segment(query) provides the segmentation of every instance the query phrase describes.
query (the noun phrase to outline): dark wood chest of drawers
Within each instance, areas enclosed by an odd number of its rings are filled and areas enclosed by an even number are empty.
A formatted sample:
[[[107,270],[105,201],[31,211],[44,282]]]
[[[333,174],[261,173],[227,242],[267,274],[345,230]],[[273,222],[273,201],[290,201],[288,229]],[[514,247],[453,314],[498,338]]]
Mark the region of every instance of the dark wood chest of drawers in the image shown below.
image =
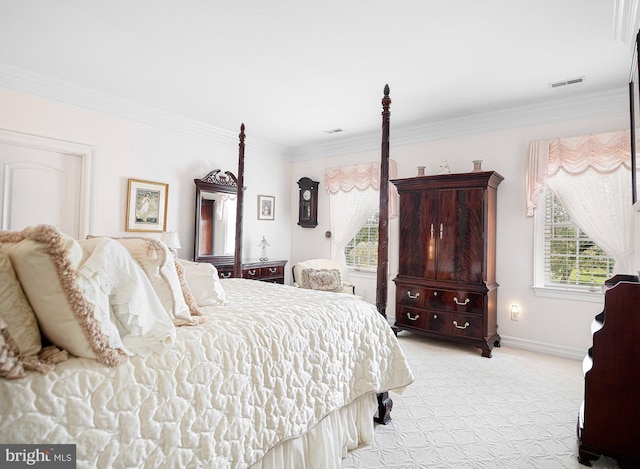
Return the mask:
[[[275,283],[284,284],[286,260],[279,260],[273,261],[269,260],[263,262],[259,261],[253,262],[246,262],[242,263],[242,277],[246,279],[251,279]],[[216,265],[220,278],[228,278],[232,276],[233,270],[233,264],[225,265]]]
[[[497,188],[503,177],[494,172],[469,173],[421,177],[391,181],[397,186],[400,196],[400,254],[398,275],[394,280],[396,284],[396,328],[439,338],[471,343],[480,348],[483,356],[490,357],[493,346],[499,344],[500,337],[497,333],[497,284],[495,279],[496,203]]]

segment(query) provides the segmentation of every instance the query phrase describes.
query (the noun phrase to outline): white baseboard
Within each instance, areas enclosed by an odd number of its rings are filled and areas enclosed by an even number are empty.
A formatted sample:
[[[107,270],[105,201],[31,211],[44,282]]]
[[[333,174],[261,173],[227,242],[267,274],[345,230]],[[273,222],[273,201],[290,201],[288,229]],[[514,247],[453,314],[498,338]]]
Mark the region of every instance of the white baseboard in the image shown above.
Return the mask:
[[[501,344],[507,346],[531,351],[567,358],[579,360],[583,360],[587,352],[586,350],[560,346],[536,341],[501,335]]]

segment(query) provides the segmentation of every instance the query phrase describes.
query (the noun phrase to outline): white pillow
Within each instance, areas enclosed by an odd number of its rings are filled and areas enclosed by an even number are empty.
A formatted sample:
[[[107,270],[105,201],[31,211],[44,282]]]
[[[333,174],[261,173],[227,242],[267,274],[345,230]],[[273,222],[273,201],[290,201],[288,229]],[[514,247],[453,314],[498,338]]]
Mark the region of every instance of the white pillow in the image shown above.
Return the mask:
[[[83,257],[82,250],[77,242],[50,226],[40,225],[24,229],[21,233],[24,239],[11,247],[9,253],[13,267],[25,293],[37,317],[41,332],[55,345],[79,357],[96,359],[105,365],[114,366],[125,362],[128,356],[123,349],[110,346],[108,337],[113,336],[114,325],[109,321],[101,321],[95,314],[94,306],[84,297],[82,289],[78,284],[76,270]]]
[[[78,268],[78,283],[83,289],[86,297],[95,306],[95,315],[108,320],[110,315],[117,329],[118,338],[111,337],[114,345],[118,340],[129,353],[147,356],[155,352],[161,352],[165,347],[173,344],[175,340],[175,327],[170,316],[166,312],[147,276],[123,245],[113,239],[102,237],[77,242],[83,249],[85,260]]]
[[[182,266],[187,284],[198,306],[205,306],[225,303],[226,299],[225,293],[219,278],[218,271],[214,265],[207,263],[198,263],[187,261],[182,259],[178,259],[179,264]]]

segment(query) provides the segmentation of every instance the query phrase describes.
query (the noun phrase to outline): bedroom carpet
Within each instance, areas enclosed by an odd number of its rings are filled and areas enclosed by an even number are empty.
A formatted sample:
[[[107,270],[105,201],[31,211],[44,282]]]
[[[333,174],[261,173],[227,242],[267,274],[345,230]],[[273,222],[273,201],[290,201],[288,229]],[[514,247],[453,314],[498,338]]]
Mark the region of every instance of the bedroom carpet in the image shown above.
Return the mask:
[[[478,350],[465,345],[429,339],[401,331],[399,339],[417,380],[401,395],[390,392],[394,404],[391,423],[387,426],[376,425],[374,443],[351,451],[343,462],[342,469],[477,468],[532,469],[585,468],[577,461],[576,420],[583,397],[583,379],[580,361],[562,358],[506,347],[494,348],[492,359],[482,358]],[[612,469],[618,467],[614,460],[602,457],[592,465],[598,469]]]

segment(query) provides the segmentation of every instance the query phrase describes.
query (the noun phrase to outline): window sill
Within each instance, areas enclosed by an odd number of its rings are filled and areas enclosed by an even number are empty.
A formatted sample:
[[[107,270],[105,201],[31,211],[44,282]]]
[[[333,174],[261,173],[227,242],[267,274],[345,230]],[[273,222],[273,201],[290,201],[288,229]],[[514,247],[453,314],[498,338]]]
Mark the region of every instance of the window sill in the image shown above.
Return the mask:
[[[355,274],[353,275],[372,276],[377,275],[377,271],[376,269],[366,268],[360,268],[349,266],[347,268],[350,275]]]
[[[568,300],[601,303],[603,302],[604,296],[599,286],[596,291],[590,291],[586,289],[582,290],[561,288],[533,286],[534,294],[536,296]]]

